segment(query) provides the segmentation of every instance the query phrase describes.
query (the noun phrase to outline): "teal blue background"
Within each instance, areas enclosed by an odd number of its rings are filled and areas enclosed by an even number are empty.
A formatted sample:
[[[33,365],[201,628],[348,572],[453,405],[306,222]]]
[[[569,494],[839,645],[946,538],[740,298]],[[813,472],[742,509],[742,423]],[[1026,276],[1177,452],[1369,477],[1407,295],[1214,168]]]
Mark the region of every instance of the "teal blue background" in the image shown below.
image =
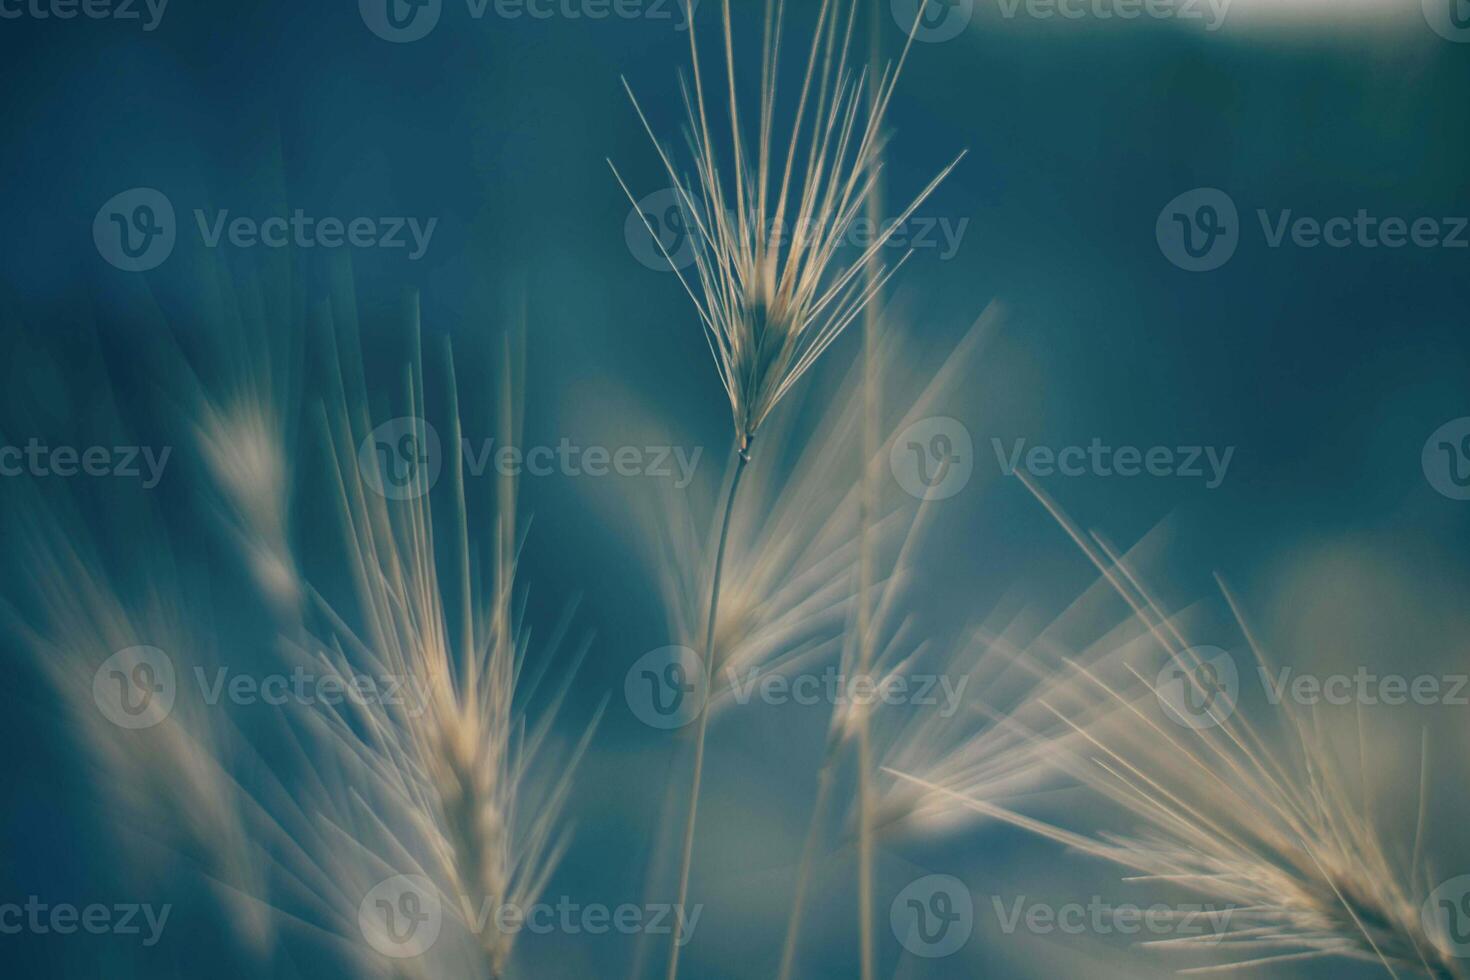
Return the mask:
[[[916,46],[892,105],[886,186],[891,202],[920,187],[962,148],[969,156],[920,212],[970,224],[952,261],[921,250],[901,273],[887,309],[920,346],[942,350],[994,301],[1006,311],[975,384],[988,410],[967,420],[984,465],[992,437],[1061,445],[1101,436],[1118,444],[1237,446],[1228,481],[1211,493],[1188,481],[1077,479],[1047,485],[1084,523],[1128,543],[1171,514],[1188,529],[1184,593],[1222,568],[1263,606],[1282,563],[1327,541],[1367,541],[1393,556],[1410,592],[1461,597],[1470,575],[1470,506],[1434,494],[1419,467],[1423,440],[1446,420],[1470,414],[1470,250],[1268,249],[1254,220],[1256,208],[1305,214],[1470,215],[1470,51],[1429,31],[1414,0],[1359,20],[1326,9],[1293,22],[1242,6],[1219,33],[1168,21],[1108,25],[1003,21],[990,6],[953,42]],[[110,21],[0,21],[0,385],[0,431],[87,439],[99,377],[109,377],[125,427],[144,441],[179,443],[186,430],[154,383],[150,346],[161,340],[204,351],[226,330],[206,283],[218,273],[286,296],[272,331],[307,333],[313,308],[343,294],[356,298],[369,359],[385,392],[404,353],[405,310],[416,295],[427,339],[453,338],[470,414],[494,407],[485,362],[506,330],[525,319],[527,430],[552,444],[630,392],[684,441],[704,447],[707,477],[729,453],[728,415],[688,300],[672,276],[639,265],[623,239],[628,204],[605,163],[610,156],[640,195],[667,184],[618,79],[626,74],[659,130],[673,138],[682,119],[674,73],[687,59],[687,37],[665,20],[472,20],[451,0],[437,29],[419,43],[390,45],[367,31],[353,2],[173,3],[156,32]],[[614,700],[571,808],[578,836],[550,891],[611,903],[638,901],[666,767],[683,756],[635,722],[618,696],[627,665],[668,639],[653,585],[609,519],[610,489],[551,479],[523,491],[535,521],[524,561],[533,621],[549,624],[569,595],[583,595],[578,622],[598,635],[562,723],[572,733],[610,690]],[[0,802],[0,899],[34,893],[82,903],[127,890],[52,695],[14,642],[6,642]],[[748,823],[772,833],[759,870],[725,861],[715,829],[694,877],[751,871],[770,902],[709,909],[687,958],[691,978],[771,976],[822,743],[822,718],[723,734],[712,749],[711,827]],[[935,606],[980,611],[1016,586],[1059,604],[1091,576],[1033,500],[1015,488],[954,509],[952,530],[930,557]],[[0,937],[13,976],[259,976],[185,880],[168,897],[181,906],[161,948],[142,952],[111,937]],[[440,219],[428,255],[413,263],[400,253],[204,250],[188,225],[194,207],[251,214],[413,215]],[[126,568],[129,549],[161,546],[129,538],[111,508],[145,507],[169,528],[180,563],[206,577],[222,618],[266,658],[267,636],[178,460],[156,497],[119,502],[116,487],[79,487],[80,511]],[[92,220],[104,200],[138,185],[163,190],[181,215],[179,247],[158,270],[132,275],[107,266],[91,243]],[[1222,270],[1190,275],[1167,263],[1153,237],[1161,206],[1201,185],[1228,191],[1247,225],[1238,253]],[[978,881],[1072,867],[1055,848],[994,828],[886,855],[881,873],[896,892],[909,869],[964,869]],[[851,882],[835,871],[820,896],[809,976],[852,977]],[[1031,966],[983,931],[957,960],[905,964],[882,925],[884,976],[1026,975]],[[529,938],[522,953],[540,976],[628,972],[628,942]],[[1464,656],[1464,644],[1429,625],[1413,641],[1389,631],[1378,646],[1387,663],[1410,665]],[[270,969],[278,976],[330,976],[341,966],[304,943],[284,949]],[[1444,803],[1448,851],[1466,857],[1461,808]],[[327,555],[322,521],[301,520],[302,551]],[[741,0],[735,18],[753,53],[758,5]],[[293,451],[310,488],[313,448],[304,435]],[[880,40],[891,55],[903,37],[885,9]],[[711,43],[716,6],[706,0],[699,21]],[[838,365],[857,350],[849,336],[832,353]],[[4,577],[24,584],[26,567],[11,561]],[[1116,876],[1077,861],[1100,882]]]

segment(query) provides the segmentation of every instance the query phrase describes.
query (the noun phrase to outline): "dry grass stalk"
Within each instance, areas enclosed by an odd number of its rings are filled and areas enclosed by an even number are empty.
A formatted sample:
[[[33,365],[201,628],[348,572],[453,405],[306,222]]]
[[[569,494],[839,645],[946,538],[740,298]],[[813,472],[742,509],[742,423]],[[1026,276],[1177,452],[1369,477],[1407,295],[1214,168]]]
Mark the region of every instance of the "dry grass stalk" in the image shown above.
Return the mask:
[[[1376,963],[1393,977],[1416,974],[1459,978],[1466,972],[1426,925],[1421,909],[1431,884],[1419,837],[1396,853],[1371,809],[1371,779],[1362,758],[1360,726],[1357,757],[1349,762],[1330,737],[1319,714],[1283,700],[1274,735],[1266,735],[1245,716],[1207,701],[1200,665],[1177,616],[1168,615],[1125,560],[1103,538],[1078,529],[1037,487],[1031,486],[1130,607],[1163,659],[1189,678],[1209,714],[1200,726],[1183,727],[1164,718],[1154,673],[1127,662],[1117,678],[1082,662],[1058,666],[1048,683],[1084,686],[1092,707],[1082,715],[1042,695],[1027,703],[1050,710],[1054,728],[1032,727],[1012,717],[1000,719],[1000,728],[1032,757],[1048,757],[1142,823],[1131,835],[1079,833],[996,804],[965,777],[936,780],[891,767],[886,771],[927,795],[1021,827],[1132,871],[1130,881],[1159,883],[1187,890],[1235,910],[1224,932],[1154,942],[1157,948],[1217,952],[1218,963],[1181,970],[1191,974],[1248,969],[1274,964],[1341,957]],[[1269,659],[1229,590],[1220,586],[1252,656],[1264,667]],[[1420,833],[1426,790],[1421,778]]]
[[[899,437],[912,423],[955,408],[1000,310],[989,308],[935,371],[906,363],[902,337],[877,335],[877,313],[865,334],[865,351],[848,382],[848,398],[834,400],[828,411],[834,423],[846,425],[846,438],[830,445],[845,455],[848,468],[837,474],[837,486],[847,487],[845,500],[858,511],[850,532],[858,555],[846,571],[857,584],[841,639],[840,674],[845,677],[869,677],[878,687],[910,672],[928,656],[928,642],[919,640],[913,621],[904,613],[924,541],[940,506],[933,501],[906,498],[895,504],[880,477]],[[878,707],[851,700],[834,706],[823,763],[819,771],[816,796],[803,846],[778,974],[783,979],[795,973],[807,890],[817,851],[819,826],[829,802],[836,766],[844,751],[855,746],[858,770],[857,838],[861,879],[866,864],[869,895],[859,898],[860,922],[871,922],[872,863],[881,819],[875,785],[873,723]],[[891,401],[900,409],[886,416],[877,388],[880,364]],[[860,936],[860,960],[875,959],[876,944],[870,927],[866,940]]]
[[[445,349],[450,425],[446,437],[444,496],[448,517],[432,508],[429,493],[390,501],[369,486],[359,465],[359,447],[373,428],[362,393],[339,376],[335,403],[323,409],[321,421],[330,445],[358,607],[357,625],[315,595],[334,639],[299,651],[323,669],[346,677],[355,672],[399,678],[410,696],[397,704],[381,699],[324,710],[320,717],[349,776],[345,793],[326,788],[317,803],[321,836],[336,843],[342,865],[358,867],[362,885],[392,874],[423,876],[434,885],[447,917],[461,926],[459,939],[443,938],[419,962],[395,964],[438,976],[465,971],[499,977],[508,969],[516,933],[497,928],[492,912],[508,905],[524,911],[539,898],[567,843],[559,819],[572,785],[573,772],[592,735],[595,718],[576,745],[562,752],[552,747],[552,724],[569,687],[569,674],[538,721],[530,726],[518,705],[533,695],[543,673],[524,678],[522,668],[531,637],[515,625],[520,617],[512,594],[519,543],[514,516],[514,485],[500,487],[495,499],[491,553],[483,568],[472,546],[464,475],[459,463],[459,412],[452,360]],[[415,418],[425,418],[422,360],[417,354],[404,379],[405,401]],[[510,444],[516,421],[502,410],[501,437]],[[508,359],[501,384],[514,387]]]
[[[768,0],[765,10],[760,96],[753,164],[748,154],[736,93],[735,54],[729,0],[722,1],[732,167],[724,173],[717,162],[722,150],[712,128],[694,21],[689,10],[693,92],[682,82],[694,179],[688,181],[659,142],[629,86],[629,93],[666,169],[694,244],[694,282],[674,265],[703,322],[732,413],[739,451],[744,454],[776,404],[857,317],[896,269],[881,266],[869,282],[862,275],[895,233],[959,162],[951,163],[854,258],[843,254],[849,233],[878,179],[885,115],[909,49],[876,78],[850,63],[851,37],[859,3],[821,0],[790,133],[782,145],[776,138],[777,87],[784,0]]]
[[[729,155],[734,165],[724,172],[715,160],[722,155],[712,127],[691,4],[685,4],[690,37],[692,86],[682,83],[695,178],[688,181],[661,145],[629,86],[629,95],[664,164],[693,243],[696,286],[669,258],[699,312],[732,414],[739,458],[728,490],[714,564],[704,652],[707,664],[713,661],[723,554],[738,488],[755,436],[776,405],[872,300],[893,270],[864,278],[863,273],[901,225],[951,171],[952,163],[852,262],[842,254],[850,230],[877,179],[884,117],[909,49],[875,80],[850,62],[851,40],[858,4],[821,0],[793,119],[783,150],[774,136],[784,0],[768,0],[765,11],[754,161],[749,156],[736,93],[735,50],[729,0],[722,0],[723,44],[728,93]],[[707,721],[702,713],[696,738],[694,772],[683,852],[679,901],[686,899]],[[679,946],[671,944],[669,980],[677,977]],[[619,174],[618,180],[636,207],[636,200]]]
[[[255,955],[266,955],[274,938],[258,856],[242,815],[247,803],[228,764],[237,747],[231,730],[212,718],[207,707],[187,692],[192,667],[205,668],[215,644],[201,603],[192,600],[171,560],[166,537],[152,513],[131,515],[129,525],[147,544],[147,556],[130,555],[126,584],[111,572],[86,530],[86,522],[63,495],[50,491],[46,500],[32,487],[24,490],[24,520],[11,521],[6,536],[18,561],[27,569],[32,591],[24,609],[4,606],[9,625],[52,682],[68,713],[71,728],[93,765],[109,827],[117,831],[124,852],[141,856],[134,873],[147,880],[166,880],[165,869],[178,860],[203,877],[240,942]],[[166,668],[148,656],[131,658],[127,652],[142,648],[161,652]],[[138,720],[107,713],[112,691],[118,691],[116,706]],[[137,685],[142,680],[157,686],[157,693]]]

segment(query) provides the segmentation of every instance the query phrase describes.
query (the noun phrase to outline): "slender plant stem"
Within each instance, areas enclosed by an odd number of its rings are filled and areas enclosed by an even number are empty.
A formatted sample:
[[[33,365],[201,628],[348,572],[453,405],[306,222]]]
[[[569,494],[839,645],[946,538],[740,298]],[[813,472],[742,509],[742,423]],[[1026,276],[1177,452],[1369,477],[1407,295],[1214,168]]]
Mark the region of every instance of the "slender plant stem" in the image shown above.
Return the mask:
[[[874,642],[870,596],[874,583],[872,525],[877,503],[873,460],[877,456],[879,399],[877,340],[880,316],[878,309],[879,297],[875,294],[864,310],[863,365],[862,485],[860,511],[860,561],[858,607],[859,676],[866,676],[873,668]],[[866,707],[859,706],[858,739],[860,968],[862,980],[874,980],[876,967],[874,925],[874,817],[870,718]],[[879,3],[870,8],[870,62],[876,78],[881,68],[881,43]],[[869,220],[882,224],[882,190],[875,176],[866,205]],[[871,255],[864,270],[865,280],[877,291],[882,273],[880,260]],[[878,92],[870,89],[871,109],[876,113]]]
[[[861,975],[864,980],[873,980],[875,967],[873,924],[874,910],[874,874],[873,795],[870,771],[872,764],[871,740],[868,724],[864,721],[858,730],[860,778],[859,798],[859,902],[861,949]]]
[[[654,892],[668,865],[672,863],[671,848],[666,848],[664,844],[672,842],[674,830],[673,818],[679,804],[678,791],[675,779],[679,758],[677,754],[670,755],[663,780],[665,791],[658,813],[657,828],[649,843],[648,870],[644,886],[644,908],[658,901]],[[641,978],[645,976],[645,964],[651,955],[649,950],[653,943],[649,930],[639,930],[631,966],[627,975],[631,978]]]
[[[695,744],[695,755],[682,852],[677,910],[683,908],[687,897],[709,713],[708,704],[715,659],[714,643],[724,559],[737,492],[745,469],[749,462],[749,441],[743,449],[738,451],[736,466],[726,500],[718,547],[715,555],[708,615],[705,647],[703,652],[705,684],[703,689],[705,702],[700,711]],[[676,935],[671,942],[667,980],[676,980],[681,949]]]
[[[777,980],[790,980],[795,961],[805,898],[811,870],[821,815],[824,810],[833,780],[832,762],[829,758],[820,771],[816,798],[802,852],[793,902]]]

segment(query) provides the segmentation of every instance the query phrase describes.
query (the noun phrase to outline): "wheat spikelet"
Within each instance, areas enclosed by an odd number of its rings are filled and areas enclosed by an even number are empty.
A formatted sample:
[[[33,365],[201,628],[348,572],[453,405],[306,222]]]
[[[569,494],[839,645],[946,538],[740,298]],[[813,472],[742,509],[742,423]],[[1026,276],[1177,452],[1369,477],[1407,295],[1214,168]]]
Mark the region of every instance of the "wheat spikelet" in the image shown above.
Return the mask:
[[[687,180],[660,143],[625,79],[624,85],[664,164],[691,237],[695,259],[693,281],[675,266],[702,320],[733,417],[739,450],[744,454],[774,407],[875,297],[902,261],[865,281],[863,273],[899,227],[926,200],[959,161],[950,164],[856,257],[843,254],[844,244],[879,175],[885,115],[909,49],[877,78],[852,63],[850,48],[858,4],[821,0],[789,134],[777,140],[777,94],[785,0],[768,0],[765,9],[757,131],[751,160],[736,95],[735,49],[729,0],[723,0],[723,51],[728,85],[729,169],[720,169],[721,146],[713,130],[691,6],[688,12],[692,87],[680,81],[688,116],[688,144],[695,177]],[[618,180],[636,207],[636,200],[619,174]]]
[[[735,49],[729,0],[721,3],[732,167],[723,173],[716,161],[720,153],[711,126],[691,3],[684,5],[690,37],[692,87],[681,83],[689,123],[688,140],[696,177],[686,180],[661,145],[625,79],[624,85],[665,166],[693,245],[696,286],[671,260],[702,321],[731,410],[739,459],[731,476],[713,560],[703,649],[707,672],[714,660],[724,556],[737,494],[755,435],[777,404],[879,292],[893,271],[873,270],[872,262],[899,227],[959,162],[950,165],[851,263],[841,254],[846,238],[878,178],[884,116],[909,50],[877,80],[851,65],[850,48],[858,4],[844,4],[822,0],[784,153],[774,136],[784,0],[769,0],[765,7],[755,159],[748,158],[736,92]],[[708,714],[701,712],[697,728],[693,779],[684,841],[679,903],[686,898]],[[669,980],[677,976],[679,947],[671,946]],[[636,208],[636,199],[614,167],[614,174]],[[645,215],[650,234],[665,248]],[[805,144],[805,165],[797,167]]]
[[[265,956],[274,938],[258,853],[242,811],[248,806],[229,761],[241,749],[233,733],[183,688],[191,682],[190,670],[215,660],[216,644],[205,608],[174,567],[161,522],[147,509],[130,513],[126,523],[148,545],[146,554],[129,553],[126,574],[112,571],[86,529],[88,525],[65,494],[50,491],[45,501],[33,486],[21,489],[25,520],[9,519],[6,538],[28,573],[31,594],[21,607],[5,607],[9,625],[46,674],[66,709],[78,743],[90,759],[108,826],[117,833],[123,851],[138,858],[132,872],[142,880],[161,883],[176,860],[204,878],[234,933],[253,954]],[[124,674],[139,665],[126,654],[144,647],[160,652],[174,675],[157,675],[162,698],[144,700],[137,727],[125,727],[104,708],[113,663]]]
[[[558,825],[575,767],[591,736],[595,718],[577,744],[564,751],[552,747],[552,724],[570,681],[569,675],[538,722],[530,726],[517,705],[534,694],[541,676],[521,676],[530,636],[519,628],[513,587],[519,542],[515,525],[513,487],[496,495],[490,556],[482,572],[470,535],[464,476],[459,464],[460,429],[452,360],[446,349],[450,428],[446,435],[444,496],[449,514],[434,510],[428,494],[390,501],[368,485],[358,450],[373,428],[352,365],[336,378],[334,400],[321,411],[347,543],[358,612],[355,623],[313,592],[331,639],[298,647],[297,654],[329,674],[344,677],[359,672],[401,679],[408,698],[322,708],[315,725],[334,744],[333,760],[346,774],[343,784],[325,784],[314,800],[320,837],[332,850],[322,864],[338,877],[355,869],[357,891],[393,874],[420,875],[430,881],[459,934],[442,938],[419,959],[391,966],[428,976],[505,974],[516,934],[479,919],[479,912],[510,906],[523,910],[538,899],[567,842]],[[405,403],[416,418],[424,419],[422,358],[416,354],[405,378]],[[507,433],[515,421],[506,414],[501,421]],[[511,385],[509,365],[500,383]]]
[[[211,262],[201,270],[200,319],[172,343],[162,338],[141,352],[155,361],[154,373],[169,397],[171,414],[183,420],[186,434],[212,486],[208,499],[221,528],[241,557],[256,590],[279,621],[289,624],[299,617],[302,585],[292,550],[290,513],[296,473],[291,463],[295,455],[306,317],[295,279],[285,268],[236,276],[222,262]]]
[[[1047,758],[1141,823],[1133,833],[1096,835],[1045,822],[994,802],[997,787],[967,771],[936,779],[890,767],[888,773],[934,798],[1019,826],[1133,872],[1128,880],[1180,887],[1234,910],[1223,932],[1151,943],[1165,950],[1214,950],[1219,962],[1181,971],[1205,973],[1336,957],[1376,963],[1391,975],[1465,976],[1463,968],[1438,940],[1421,913],[1431,883],[1419,838],[1393,846],[1369,805],[1369,776],[1360,756],[1364,731],[1357,730],[1358,757],[1349,760],[1328,734],[1323,718],[1284,699],[1269,728],[1258,727],[1244,714],[1207,702],[1208,718],[1187,727],[1167,720],[1155,675],[1172,666],[1202,694],[1201,657],[1186,639],[1187,621],[1166,611],[1127,561],[1099,535],[1082,532],[1038,488],[1031,486],[1131,609],[1153,648],[1153,666],[1140,669],[1136,657],[1107,665],[1060,661],[1039,671],[1045,682],[1083,695],[1081,711],[1041,693],[1027,704],[1053,716],[1034,727],[1013,714],[1001,726],[1029,757]],[[1235,598],[1221,583],[1222,592],[1247,647],[1262,667],[1270,661]],[[1420,826],[1426,786],[1421,781]]]
[[[260,592],[285,617],[299,606],[301,586],[291,551],[289,522],[290,472],[285,455],[286,426],[270,393],[246,390],[219,402],[202,396],[191,418],[199,452],[221,492],[222,515]]]

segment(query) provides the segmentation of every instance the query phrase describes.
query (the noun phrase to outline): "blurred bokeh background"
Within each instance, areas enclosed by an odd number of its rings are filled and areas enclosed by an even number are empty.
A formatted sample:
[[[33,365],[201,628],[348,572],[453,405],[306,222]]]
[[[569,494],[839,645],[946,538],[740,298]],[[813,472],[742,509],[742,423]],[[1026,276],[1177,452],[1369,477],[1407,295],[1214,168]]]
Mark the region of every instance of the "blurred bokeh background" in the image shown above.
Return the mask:
[[[1190,16],[1099,17],[1121,5],[1075,4],[1076,19],[1024,0],[958,0],[935,8],[892,102],[884,186],[890,201],[905,200],[963,148],[970,154],[918,213],[928,232],[884,299],[884,329],[901,338],[899,375],[933,369],[990,308],[983,346],[938,414],[960,419],[973,437],[975,478],[942,506],[915,572],[914,615],[942,643],[1009,598],[1059,612],[1097,576],[1035,500],[999,470],[996,445],[1234,448],[1224,479],[1043,476],[1039,482],[1080,522],[1127,546],[1166,524],[1171,557],[1149,572],[1178,604],[1209,592],[1215,570],[1234,584],[1280,661],[1315,670],[1371,668],[1411,675],[1469,669],[1470,503],[1436,491],[1421,455],[1432,432],[1470,414],[1470,184],[1470,30],[1433,0],[1240,0]],[[184,399],[168,382],[175,354],[225,376],[239,331],[264,332],[275,351],[305,347],[323,306],[354,304],[373,391],[392,404],[416,307],[429,350],[452,339],[467,430],[490,434],[499,393],[492,363],[507,333],[523,330],[525,444],[698,447],[702,454],[689,505],[707,518],[730,447],[728,412],[688,299],[673,274],[651,266],[608,157],[640,197],[668,184],[619,80],[628,78],[658,132],[675,143],[683,117],[676,72],[688,63],[688,35],[674,0],[648,0],[620,17],[587,0],[561,0],[545,18],[444,0],[436,27],[411,43],[385,41],[357,3],[170,2],[157,20],[37,17],[34,6],[0,3],[0,72],[6,92],[0,170],[0,426],[5,443],[174,445],[163,482],[40,478],[34,488],[66,506],[125,578],[137,555],[162,551],[207,601],[233,664],[270,663],[275,641],[200,488]],[[576,838],[547,892],[610,905],[648,900],[666,778],[686,763],[686,741],[641,724],[621,695],[630,665],[673,640],[635,510],[669,489],[654,479],[557,475],[522,482],[521,509],[533,517],[521,563],[531,629],[544,631],[577,595],[576,628],[596,634],[557,731],[572,740],[607,692],[613,698],[569,803]],[[166,879],[140,897],[87,786],[91,776],[43,674],[7,630],[0,798],[0,901],[175,901],[177,922],[154,949],[118,936],[0,935],[12,976],[261,976],[186,881]],[[1009,829],[978,824],[884,843],[877,868],[882,976],[1161,976],[1177,965],[1115,936],[1003,935],[989,896],[1149,902],[1110,869]],[[746,705],[714,724],[691,894],[706,906],[685,960],[688,977],[773,976],[825,740],[826,714],[797,706]],[[1432,850],[1444,878],[1470,868],[1464,817],[1469,707],[1364,709],[1388,833],[1412,832],[1421,727],[1435,732]],[[264,217],[306,215],[435,220],[426,248],[208,248],[194,214]],[[959,954],[930,962],[907,954],[887,927],[887,904],[910,880],[953,873],[977,896],[976,934]],[[801,977],[856,977],[853,849],[835,835],[814,874]],[[103,204],[134,187],[159,190],[176,211],[177,244],[147,272],[122,271],[100,255],[92,230]],[[1208,272],[1181,269],[1157,233],[1166,205],[1200,187],[1222,190],[1237,209],[1235,252]],[[335,539],[318,438],[303,421],[290,442],[302,566],[330,593]],[[1283,213],[1322,221],[1363,211],[1380,220],[1433,218],[1457,246],[1270,243]],[[624,976],[640,961],[637,936],[524,936],[519,976]],[[332,975],[306,928],[284,940],[269,969],[279,976]],[[860,353],[854,331],[804,386],[818,400]],[[904,3],[881,0],[873,16],[884,55],[900,52]],[[734,23],[754,75],[762,3],[735,0]],[[1271,976],[1343,975],[1343,965],[1284,965]],[[789,11],[791,39],[805,38],[814,3]],[[25,554],[10,552],[3,578],[23,590]],[[712,45],[718,5],[705,0],[695,17]],[[308,404],[315,361],[308,350],[297,372]],[[29,505],[1,485],[11,521]],[[239,296],[269,296],[251,316]]]

